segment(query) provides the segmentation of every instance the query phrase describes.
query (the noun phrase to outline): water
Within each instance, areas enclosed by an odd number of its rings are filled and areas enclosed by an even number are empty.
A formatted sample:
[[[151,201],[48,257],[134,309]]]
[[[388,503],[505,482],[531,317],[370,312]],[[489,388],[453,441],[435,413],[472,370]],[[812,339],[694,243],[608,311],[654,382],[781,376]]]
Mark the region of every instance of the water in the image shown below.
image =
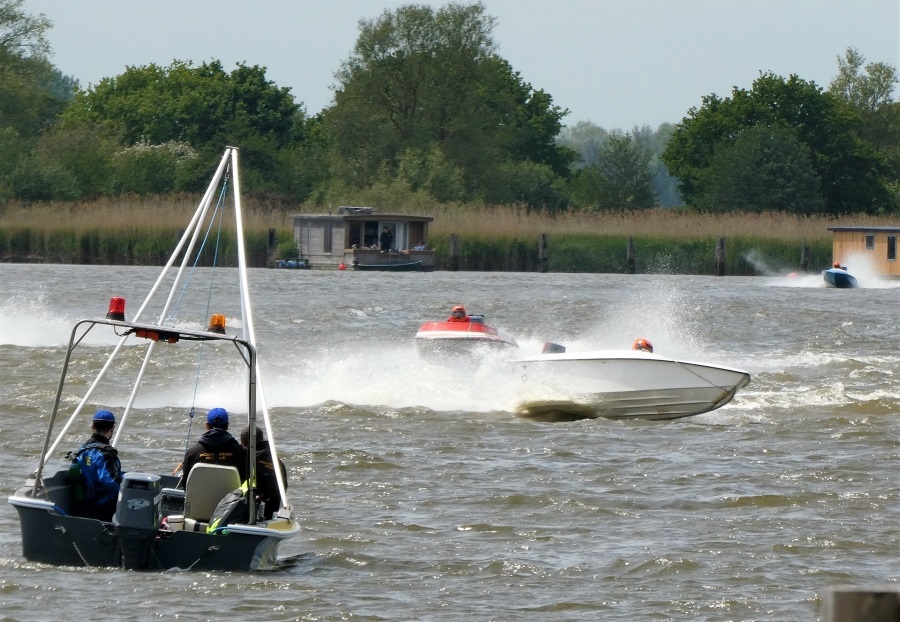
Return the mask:
[[[257,270],[250,273],[263,369],[279,447],[289,471],[289,491],[304,532],[282,548],[283,568],[269,573],[146,573],[39,566],[22,560],[16,513],[10,505],[0,512],[0,605],[6,620],[109,618],[308,620],[821,620],[820,600],[828,586],[885,584],[897,576],[900,500],[896,377],[898,373],[897,283],[870,278],[860,290],[827,290],[817,276],[736,278],[562,274],[453,273],[409,274]],[[727,407],[705,415],[669,422],[591,420],[556,424],[531,421],[514,415],[516,398],[497,361],[446,368],[418,360],[411,338],[420,321],[442,318],[458,302],[517,336],[523,348],[536,350],[547,339],[574,348],[628,347],[636,336],[648,338],[659,353],[745,368],[754,379]],[[0,265],[0,485],[9,495],[34,468],[64,349],[74,319],[104,314],[109,296],[122,295],[134,307],[158,275],[153,268]],[[140,397],[135,415],[152,424],[151,432],[124,434],[140,447],[122,451],[126,469],[173,466],[188,434],[186,412],[190,405],[240,407],[239,388],[226,385],[213,392],[156,391]],[[175,364],[153,371],[164,381],[189,372]],[[125,398],[111,392],[98,398],[115,409]]]

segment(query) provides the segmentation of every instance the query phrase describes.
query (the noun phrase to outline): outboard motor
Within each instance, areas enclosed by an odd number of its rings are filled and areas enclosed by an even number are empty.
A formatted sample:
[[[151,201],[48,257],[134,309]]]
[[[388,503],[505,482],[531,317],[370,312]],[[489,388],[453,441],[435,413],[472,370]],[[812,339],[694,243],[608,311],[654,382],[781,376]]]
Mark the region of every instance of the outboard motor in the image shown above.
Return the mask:
[[[126,473],[122,481],[115,514],[112,521],[117,538],[117,547],[122,569],[144,569],[149,565],[150,554],[160,527],[161,480],[158,475],[142,473]]]

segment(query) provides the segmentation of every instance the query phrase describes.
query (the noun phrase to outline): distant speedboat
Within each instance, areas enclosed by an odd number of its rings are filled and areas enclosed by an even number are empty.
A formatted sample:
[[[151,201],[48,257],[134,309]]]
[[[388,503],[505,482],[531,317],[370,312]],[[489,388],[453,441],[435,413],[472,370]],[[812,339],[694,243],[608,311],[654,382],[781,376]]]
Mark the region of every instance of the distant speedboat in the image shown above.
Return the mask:
[[[832,268],[822,272],[823,277],[828,286],[838,288],[854,288],[858,287],[857,279],[844,269],[842,268]]]
[[[750,382],[750,374],[742,370],[674,359],[647,352],[631,350],[605,350],[585,352],[548,352],[516,359],[512,362],[519,368],[527,397],[518,407],[522,416],[539,419],[566,419],[600,418],[666,420],[698,415],[717,409],[731,401],[738,390]]]
[[[420,355],[427,357],[449,355],[471,355],[480,348],[499,349],[517,349],[518,345],[513,336],[501,330],[485,324],[482,315],[470,315],[467,322],[434,321],[421,324],[415,336],[416,345]]]

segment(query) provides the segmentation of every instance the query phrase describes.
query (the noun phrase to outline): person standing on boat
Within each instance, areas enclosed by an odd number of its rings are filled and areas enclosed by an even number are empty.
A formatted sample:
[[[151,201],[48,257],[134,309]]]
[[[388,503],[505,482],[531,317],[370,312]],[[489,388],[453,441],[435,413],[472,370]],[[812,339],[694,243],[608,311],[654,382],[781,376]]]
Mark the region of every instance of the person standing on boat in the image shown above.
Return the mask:
[[[263,431],[258,426],[255,431],[256,443],[256,483],[254,487],[258,494],[257,502],[265,504],[264,518],[270,519],[276,510],[280,508],[282,500],[278,486],[273,459],[268,441],[263,440]],[[240,438],[242,447],[247,448],[249,444],[249,426],[241,432]],[[279,460],[279,464],[285,488],[287,488],[287,477],[286,468],[283,462]]]
[[[386,225],[384,226],[380,235],[379,239],[381,252],[388,252],[392,247],[393,239],[393,235]]]
[[[122,476],[121,464],[116,449],[109,444],[116,423],[114,414],[107,410],[98,410],[93,417],[91,426],[92,436],[74,453],[71,471],[77,481],[73,481],[73,491],[75,498],[76,514],[110,522],[115,513]]]
[[[452,308],[451,315],[447,320],[449,322],[470,322],[470,318],[467,313],[465,308],[461,305],[457,305]]]
[[[197,443],[188,449],[182,463],[182,474],[178,487],[183,488],[192,467],[198,463],[216,464],[237,467],[241,482],[247,479],[246,454],[244,449],[228,431],[228,412],[223,408],[214,408],[209,411],[207,416],[206,431],[200,437]]]

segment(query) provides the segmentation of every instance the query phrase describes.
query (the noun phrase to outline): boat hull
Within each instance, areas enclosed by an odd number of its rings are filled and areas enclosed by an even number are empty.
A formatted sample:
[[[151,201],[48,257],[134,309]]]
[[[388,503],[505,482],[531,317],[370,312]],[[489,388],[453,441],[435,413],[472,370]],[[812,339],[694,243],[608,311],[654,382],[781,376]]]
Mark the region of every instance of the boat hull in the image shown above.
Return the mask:
[[[422,261],[396,262],[385,261],[384,263],[366,264],[359,263],[351,265],[354,270],[365,271],[423,271]]]
[[[478,321],[468,322],[426,322],[420,326],[415,336],[415,341],[419,354],[424,357],[469,356],[498,350],[505,351],[516,350],[518,346],[514,338],[507,333]]]
[[[854,288],[858,287],[858,283],[857,279],[844,270],[836,269],[835,268],[823,271],[822,275],[827,285],[837,288]]]
[[[596,418],[665,420],[693,416],[717,409],[731,401],[738,390],[751,381],[749,373],[736,369],[675,360],[647,353],[628,351],[599,351],[582,353],[543,354],[514,361],[523,382],[523,399],[519,405],[519,414],[538,419],[561,419]]]
[[[20,520],[23,556],[29,561],[54,565],[121,568],[154,571],[174,569],[237,571],[276,569],[280,543],[298,534],[300,528],[293,520],[279,519],[254,525],[231,525],[218,534],[207,534],[201,524],[202,531],[155,529],[146,531],[117,527],[114,523],[71,515],[71,493],[66,477],[67,471],[61,471],[45,481],[45,487],[37,497],[33,496],[33,486],[21,487],[8,500],[16,509]],[[162,510],[162,516],[178,513],[179,507]]]

